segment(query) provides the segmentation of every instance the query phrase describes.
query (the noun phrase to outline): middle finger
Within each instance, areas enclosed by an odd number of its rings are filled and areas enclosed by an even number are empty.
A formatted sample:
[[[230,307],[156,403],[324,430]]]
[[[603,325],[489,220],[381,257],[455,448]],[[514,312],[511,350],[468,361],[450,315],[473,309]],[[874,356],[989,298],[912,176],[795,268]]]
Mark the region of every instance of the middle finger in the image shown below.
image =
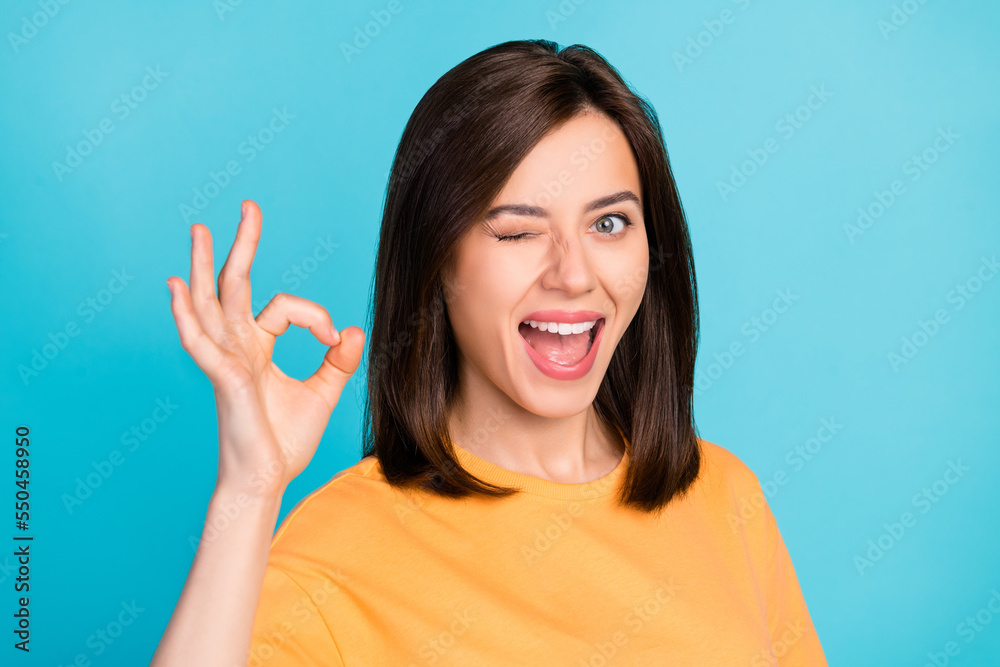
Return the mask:
[[[243,215],[238,227],[236,237],[218,279],[219,300],[225,317],[233,321],[242,321],[252,318],[251,305],[250,269],[259,241],[261,230],[261,216],[259,208],[252,200],[245,200],[242,207]]]

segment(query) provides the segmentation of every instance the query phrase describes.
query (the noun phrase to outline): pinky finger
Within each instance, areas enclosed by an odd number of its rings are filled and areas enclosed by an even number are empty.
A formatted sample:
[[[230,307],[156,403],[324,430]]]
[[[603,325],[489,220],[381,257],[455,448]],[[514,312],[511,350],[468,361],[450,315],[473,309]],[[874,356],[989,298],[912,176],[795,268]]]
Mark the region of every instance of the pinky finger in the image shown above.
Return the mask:
[[[166,280],[171,294],[171,309],[178,331],[182,347],[186,350],[198,366],[208,375],[210,380],[215,380],[217,372],[224,360],[224,354],[204,331],[201,326],[194,309],[189,289],[182,279],[172,277]]]

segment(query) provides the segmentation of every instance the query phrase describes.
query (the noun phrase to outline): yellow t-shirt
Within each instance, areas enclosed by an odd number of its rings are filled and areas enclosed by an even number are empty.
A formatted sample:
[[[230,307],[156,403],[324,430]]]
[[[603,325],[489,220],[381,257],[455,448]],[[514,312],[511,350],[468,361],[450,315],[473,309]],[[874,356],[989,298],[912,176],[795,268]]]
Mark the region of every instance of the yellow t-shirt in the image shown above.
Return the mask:
[[[449,499],[418,491],[401,492],[387,485],[376,458],[367,456],[304,498],[285,518],[273,539],[254,627],[249,666],[262,667],[295,665],[378,666],[472,665],[597,667],[610,665],[794,667],[827,665],[784,542],[754,473],[730,451],[702,439],[702,472],[684,497],[673,499],[659,518],[615,505],[614,497],[629,456],[603,478],[582,484],[564,484],[509,471],[456,446],[458,463],[480,479],[524,490],[505,499]]]

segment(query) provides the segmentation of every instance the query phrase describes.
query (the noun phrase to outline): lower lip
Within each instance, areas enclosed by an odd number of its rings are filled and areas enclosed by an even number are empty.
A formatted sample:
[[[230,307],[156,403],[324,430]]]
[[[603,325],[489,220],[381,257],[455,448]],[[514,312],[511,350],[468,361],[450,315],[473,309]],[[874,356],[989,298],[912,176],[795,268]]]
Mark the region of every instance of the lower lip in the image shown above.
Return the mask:
[[[594,340],[586,356],[574,365],[566,366],[553,362],[540,356],[528,343],[519,333],[528,355],[540,371],[548,377],[559,380],[574,380],[584,377],[591,369],[595,361],[604,327],[604,320],[600,320],[595,326],[598,327]]]

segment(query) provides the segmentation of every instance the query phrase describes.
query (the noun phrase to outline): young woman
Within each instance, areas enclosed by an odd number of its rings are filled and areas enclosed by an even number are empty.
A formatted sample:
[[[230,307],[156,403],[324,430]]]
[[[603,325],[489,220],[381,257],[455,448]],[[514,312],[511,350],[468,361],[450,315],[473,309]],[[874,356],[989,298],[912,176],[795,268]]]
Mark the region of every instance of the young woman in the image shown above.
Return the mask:
[[[376,266],[367,378],[366,442],[362,458],[298,503],[272,538],[283,490],[310,460],[346,382],[360,363],[365,333],[356,326],[337,332],[325,308],[295,296],[278,295],[254,318],[248,274],[261,230],[261,210],[249,199],[215,293],[210,232],[194,224],[190,291],[179,277],[168,280],[181,343],[216,387],[221,467],[209,507],[205,533],[173,616],[153,659],[155,665],[261,665],[827,665],[787,551],[755,475],[732,452],[697,437],[691,403],[697,336],[696,284],[689,236],[655,112],[597,52],[538,40],[503,42],[462,62],[438,80],[419,102],[403,132],[388,184]],[[274,341],[292,324],[310,329],[329,349],[317,373],[302,382],[287,377],[270,360]]]

